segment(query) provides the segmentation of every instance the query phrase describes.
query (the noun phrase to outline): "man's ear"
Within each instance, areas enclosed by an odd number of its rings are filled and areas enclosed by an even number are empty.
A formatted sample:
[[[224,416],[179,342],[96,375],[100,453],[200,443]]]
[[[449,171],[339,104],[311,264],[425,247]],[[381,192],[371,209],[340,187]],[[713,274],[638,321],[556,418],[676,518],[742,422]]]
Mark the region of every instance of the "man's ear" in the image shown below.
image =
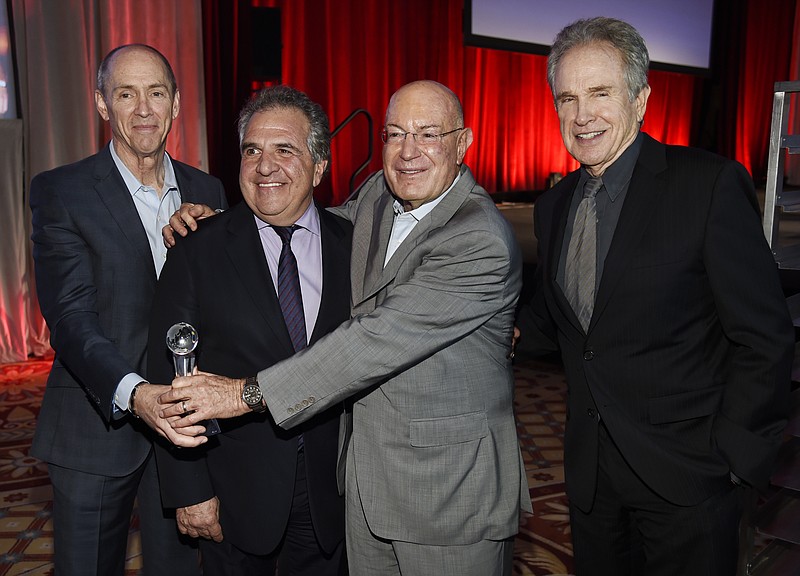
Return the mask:
[[[180,110],[180,91],[177,89],[173,100],[172,111],[172,118],[173,120],[177,118],[179,114]]]
[[[313,187],[316,187],[320,183],[323,176],[326,168],[328,164],[327,160],[319,162],[314,165]]]
[[[473,141],[473,134],[471,128],[467,127],[458,135],[457,152],[457,164],[461,165],[466,152],[471,145]]]
[[[104,121],[109,121],[109,116],[107,106],[105,99],[103,95],[99,90],[95,90],[95,102],[96,108],[99,114]]]

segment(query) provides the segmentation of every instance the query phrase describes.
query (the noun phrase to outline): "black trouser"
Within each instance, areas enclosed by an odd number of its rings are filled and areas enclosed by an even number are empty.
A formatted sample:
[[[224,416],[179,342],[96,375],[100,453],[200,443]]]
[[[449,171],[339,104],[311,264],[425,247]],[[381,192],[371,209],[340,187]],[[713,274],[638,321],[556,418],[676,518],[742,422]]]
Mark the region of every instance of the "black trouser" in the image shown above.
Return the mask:
[[[570,513],[576,572],[580,576],[735,576],[738,550],[738,527],[742,512],[739,490],[731,483],[730,488],[695,506],[683,507],[665,501],[646,486],[629,466],[601,424],[599,442],[599,465],[596,496],[592,510],[587,514],[571,505]]]

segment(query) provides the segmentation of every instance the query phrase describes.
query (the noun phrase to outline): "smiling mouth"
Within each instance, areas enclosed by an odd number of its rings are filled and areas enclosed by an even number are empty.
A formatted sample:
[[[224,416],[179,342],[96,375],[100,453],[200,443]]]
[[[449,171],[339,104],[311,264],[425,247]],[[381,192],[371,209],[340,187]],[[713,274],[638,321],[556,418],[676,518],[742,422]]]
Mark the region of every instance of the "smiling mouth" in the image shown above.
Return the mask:
[[[577,134],[574,136],[579,140],[591,140],[605,133],[605,131],[595,131],[592,132]]]

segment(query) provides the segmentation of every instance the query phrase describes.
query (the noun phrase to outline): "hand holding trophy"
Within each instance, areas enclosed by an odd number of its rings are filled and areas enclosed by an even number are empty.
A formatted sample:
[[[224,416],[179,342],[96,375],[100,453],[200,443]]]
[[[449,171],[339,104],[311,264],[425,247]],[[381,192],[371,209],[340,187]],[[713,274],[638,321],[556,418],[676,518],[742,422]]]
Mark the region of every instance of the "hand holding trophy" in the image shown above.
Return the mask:
[[[196,356],[195,351],[199,342],[199,336],[196,330],[192,325],[185,322],[180,322],[175,324],[167,331],[166,338],[166,343],[168,348],[172,353],[176,376],[186,376],[191,375],[195,365]],[[201,423],[206,429],[205,435],[208,436],[214,435],[220,432],[220,427],[216,419],[212,419]]]

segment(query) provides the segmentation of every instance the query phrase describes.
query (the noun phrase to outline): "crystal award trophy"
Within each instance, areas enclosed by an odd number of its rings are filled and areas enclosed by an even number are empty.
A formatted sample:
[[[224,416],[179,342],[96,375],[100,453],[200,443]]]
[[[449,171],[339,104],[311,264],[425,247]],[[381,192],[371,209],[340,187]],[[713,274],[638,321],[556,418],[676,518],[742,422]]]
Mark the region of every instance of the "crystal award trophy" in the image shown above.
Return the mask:
[[[175,324],[167,331],[166,338],[166,342],[168,349],[172,352],[175,371],[176,376],[184,376],[191,375],[195,365],[195,351],[199,342],[199,335],[193,326],[185,322],[180,322]],[[216,418],[199,423],[206,428],[205,436],[210,436],[219,433],[220,429]]]

